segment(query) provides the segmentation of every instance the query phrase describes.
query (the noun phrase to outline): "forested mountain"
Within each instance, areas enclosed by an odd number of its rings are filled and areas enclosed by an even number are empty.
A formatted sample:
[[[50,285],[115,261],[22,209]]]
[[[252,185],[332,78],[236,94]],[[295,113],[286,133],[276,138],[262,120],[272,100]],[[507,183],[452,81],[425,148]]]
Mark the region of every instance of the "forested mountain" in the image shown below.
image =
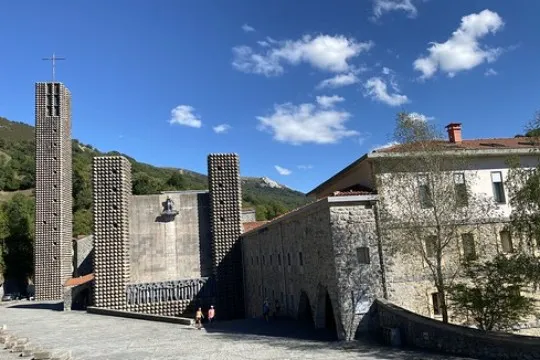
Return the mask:
[[[122,155],[128,158],[132,165],[133,193],[138,195],[156,193],[166,190],[194,190],[207,188],[207,179],[206,175],[183,169],[162,168],[138,162],[129,156],[115,152],[104,153],[90,145],[83,144],[77,140],[73,140],[73,187],[74,235],[91,233],[91,210],[92,203],[91,174],[92,157],[103,155]],[[35,183],[35,149],[34,128],[24,123],[10,121],[4,118],[0,118],[0,201],[10,199],[15,193],[24,192],[31,196]],[[287,188],[265,177],[259,178],[242,178],[244,207],[250,207],[256,209],[258,221],[270,219],[292,209],[307,203],[304,194]]]

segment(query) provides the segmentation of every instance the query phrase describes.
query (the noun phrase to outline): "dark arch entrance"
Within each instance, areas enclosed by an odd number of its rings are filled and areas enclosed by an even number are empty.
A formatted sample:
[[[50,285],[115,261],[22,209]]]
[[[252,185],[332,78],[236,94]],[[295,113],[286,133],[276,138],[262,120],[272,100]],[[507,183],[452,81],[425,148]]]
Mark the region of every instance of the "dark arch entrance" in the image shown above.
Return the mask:
[[[319,285],[317,303],[317,309],[316,320],[317,328],[321,329],[325,329],[330,339],[334,340],[338,340],[336,322],[331,300],[328,291],[326,287]]]
[[[303,323],[308,325],[314,328],[315,324],[313,318],[312,308],[309,299],[306,292],[302,291],[300,296],[298,314],[298,320]]]

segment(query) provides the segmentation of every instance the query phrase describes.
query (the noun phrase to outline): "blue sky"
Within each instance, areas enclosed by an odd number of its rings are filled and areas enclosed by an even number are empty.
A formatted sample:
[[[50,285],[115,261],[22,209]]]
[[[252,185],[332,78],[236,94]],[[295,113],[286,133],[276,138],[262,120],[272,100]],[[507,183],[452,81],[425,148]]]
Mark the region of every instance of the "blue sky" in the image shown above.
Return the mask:
[[[55,53],[68,59],[57,64],[57,79],[65,83],[73,93],[73,137],[105,151],[117,150],[153,165],[179,167],[206,173],[206,155],[212,152],[239,152],[242,170],[244,176],[268,176],[297,190],[308,191],[371,149],[389,143],[396,113],[403,110],[443,126],[452,121],[463,122],[463,138],[509,137],[519,133],[540,107],[540,48],[539,1],[477,0],[446,1],[440,0],[244,0],[184,1],[180,0],[7,1],[0,2],[0,78],[0,116],[34,124],[33,82],[50,80],[51,64],[41,59]]]

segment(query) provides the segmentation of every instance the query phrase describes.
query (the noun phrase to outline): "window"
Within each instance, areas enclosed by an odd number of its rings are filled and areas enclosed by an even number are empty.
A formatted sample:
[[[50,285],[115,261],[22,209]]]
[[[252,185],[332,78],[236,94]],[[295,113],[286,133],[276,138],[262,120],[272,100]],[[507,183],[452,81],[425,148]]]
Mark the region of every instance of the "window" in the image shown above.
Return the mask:
[[[442,297],[440,293],[436,292],[431,294],[432,299],[433,309],[434,315],[441,315],[442,313]]]
[[[464,256],[466,260],[473,260],[477,259],[477,256],[475,247],[475,243],[473,234],[469,233],[468,233],[460,235],[462,236],[463,248]]]
[[[520,295],[521,297],[520,287],[518,286],[510,286],[508,289],[509,293],[513,296],[519,297]]]
[[[290,253],[287,254],[288,263],[289,267],[291,264],[291,258]]]
[[[503,253],[509,253],[513,251],[513,248],[511,236],[510,232],[508,230],[504,230],[500,232],[501,245]]]
[[[468,205],[468,201],[467,190],[465,180],[465,174],[463,173],[457,173],[455,174],[454,175],[454,185],[456,200],[456,205],[460,207],[464,207]]]
[[[252,255],[251,260],[251,265],[254,265],[254,259]]]
[[[502,173],[500,172],[492,172],[491,175],[492,184],[493,188],[494,200],[498,203],[506,203],[504,188],[502,177]]]
[[[368,264],[370,263],[370,259],[369,248],[367,247],[358,247],[357,250],[357,258],[359,263],[362,264]]]
[[[257,255],[256,260],[257,265],[259,265],[259,258]]]
[[[433,257],[436,255],[437,243],[437,237],[433,235],[426,236],[426,237],[424,241],[425,243],[425,253],[427,258]]]
[[[299,259],[299,265],[302,266],[303,266],[303,256],[302,252],[300,252],[298,253]]]
[[[265,257],[263,254],[262,259],[262,264],[265,265]]]
[[[278,265],[280,265],[281,267],[282,263],[281,258],[281,254],[278,254]]]
[[[269,257],[270,265],[272,265],[272,260],[273,256],[272,253]]]
[[[421,175],[418,180],[419,194],[420,203],[422,208],[429,208],[433,207],[432,198],[430,189],[429,184],[429,179],[427,175]]]

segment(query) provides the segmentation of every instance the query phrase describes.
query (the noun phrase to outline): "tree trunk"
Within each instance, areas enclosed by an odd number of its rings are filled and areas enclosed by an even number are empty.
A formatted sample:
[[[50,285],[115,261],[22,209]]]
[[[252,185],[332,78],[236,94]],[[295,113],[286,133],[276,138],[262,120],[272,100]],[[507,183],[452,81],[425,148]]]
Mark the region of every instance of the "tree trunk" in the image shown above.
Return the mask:
[[[443,323],[448,323],[448,313],[446,301],[446,293],[445,288],[444,277],[442,271],[442,269],[441,258],[437,259],[437,276],[436,287],[439,294],[440,299],[440,303],[443,321]]]

